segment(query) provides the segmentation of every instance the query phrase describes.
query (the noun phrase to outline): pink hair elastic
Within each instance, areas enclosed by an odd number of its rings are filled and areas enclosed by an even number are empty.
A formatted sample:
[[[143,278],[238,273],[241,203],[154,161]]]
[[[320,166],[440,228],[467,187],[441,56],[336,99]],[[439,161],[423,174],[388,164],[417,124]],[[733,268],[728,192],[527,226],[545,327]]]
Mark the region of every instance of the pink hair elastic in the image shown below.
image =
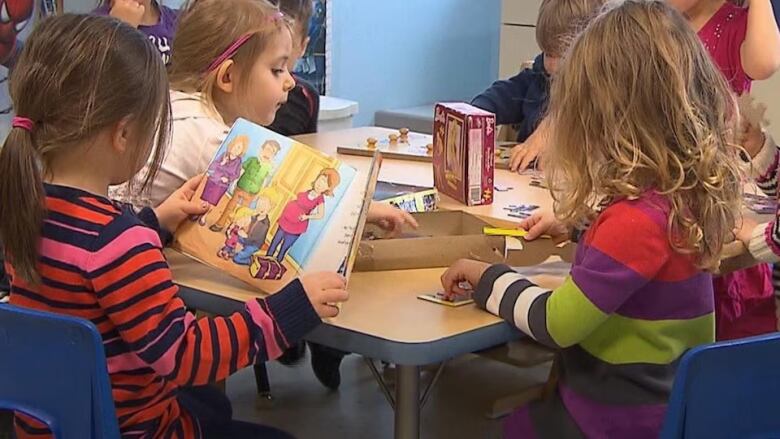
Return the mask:
[[[15,116],[12,120],[11,124],[13,128],[19,128],[31,133],[32,133],[35,123],[30,119],[25,117]]]
[[[238,50],[256,33],[254,31],[243,35],[238,38],[209,65],[205,73],[210,73],[216,69],[225,61],[235,55]],[[272,23],[276,23],[284,18],[284,14],[278,11],[268,16],[268,21]]]

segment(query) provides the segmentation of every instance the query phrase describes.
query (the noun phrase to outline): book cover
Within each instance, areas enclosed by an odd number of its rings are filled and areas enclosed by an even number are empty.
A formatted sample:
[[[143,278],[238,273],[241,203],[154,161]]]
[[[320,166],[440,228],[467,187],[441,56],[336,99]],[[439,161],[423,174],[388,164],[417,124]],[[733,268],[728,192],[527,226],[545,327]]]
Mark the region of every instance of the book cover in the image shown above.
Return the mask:
[[[176,232],[174,245],[179,251],[236,277],[267,293],[276,292],[300,274],[308,272],[329,271],[349,275],[374,189],[381,157],[375,157],[368,172],[361,172],[335,158],[245,120],[238,119],[212,160],[196,195],[211,207],[205,215],[190,218]]]

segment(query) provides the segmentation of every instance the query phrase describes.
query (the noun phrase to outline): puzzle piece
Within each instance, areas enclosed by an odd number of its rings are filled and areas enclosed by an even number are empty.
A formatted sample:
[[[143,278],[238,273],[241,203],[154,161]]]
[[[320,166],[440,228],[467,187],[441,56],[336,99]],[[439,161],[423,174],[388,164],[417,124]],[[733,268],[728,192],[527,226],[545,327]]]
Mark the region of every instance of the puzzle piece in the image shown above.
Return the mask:
[[[745,193],[743,197],[746,206],[751,210],[759,214],[774,214],[777,210],[777,201],[773,198],[772,198],[750,193]]]
[[[524,204],[518,205],[510,205],[504,208],[504,210],[508,211],[507,215],[514,218],[524,219],[530,217],[533,211],[540,207],[536,205]]]
[[[452,307],[458,307],[470,304],[474,302],[470,294],[466,295],[448,295],[443,292],[437,292],[437,293],[417,295],[418,299]]]
[[[528,232],[526,230],[515,228],[516,229],[505,228],[501,228],[489,227],[487,226],[483,228],[483,234],[490,236],[500,236],[521,237],[525,236]]]

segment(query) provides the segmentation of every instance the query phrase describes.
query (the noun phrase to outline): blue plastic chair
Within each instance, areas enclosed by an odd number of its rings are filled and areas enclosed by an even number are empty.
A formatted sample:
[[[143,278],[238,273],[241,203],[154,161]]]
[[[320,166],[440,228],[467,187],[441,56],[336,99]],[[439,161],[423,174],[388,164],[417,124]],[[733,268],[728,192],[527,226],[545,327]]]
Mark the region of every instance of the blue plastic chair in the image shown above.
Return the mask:
[[[674,384],[661,437],[665,439],[696,438],[716,439],[721,438],[780,438],[780,332],[774,334],[712,344],[695,348],[686,353],[682,358]]]
[[[58,439],[104,439],[120,437],[109,381],[104,350],[101,337],[93,324],[83,319],[27,309],[0,303],[0,408],[18,411],[31,415],[45,423]]]

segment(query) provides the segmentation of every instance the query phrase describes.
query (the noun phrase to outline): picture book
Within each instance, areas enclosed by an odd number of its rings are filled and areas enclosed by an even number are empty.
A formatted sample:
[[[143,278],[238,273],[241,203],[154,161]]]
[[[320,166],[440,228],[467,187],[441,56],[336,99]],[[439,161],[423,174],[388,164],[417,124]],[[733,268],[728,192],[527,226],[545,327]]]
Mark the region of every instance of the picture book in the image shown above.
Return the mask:
[[[183,253],[234,276],[267,293],[274,293],[300,274],[323,271],[338,272],[348,278],[353,264],[376,182],[381,156],[376,154],[368,170],[359,171],[337,159],[243,119],[238,119],[212,160],[195,195],[210,206],[209,211],[203,215],[190,217],[176,232],[174,247]]]

